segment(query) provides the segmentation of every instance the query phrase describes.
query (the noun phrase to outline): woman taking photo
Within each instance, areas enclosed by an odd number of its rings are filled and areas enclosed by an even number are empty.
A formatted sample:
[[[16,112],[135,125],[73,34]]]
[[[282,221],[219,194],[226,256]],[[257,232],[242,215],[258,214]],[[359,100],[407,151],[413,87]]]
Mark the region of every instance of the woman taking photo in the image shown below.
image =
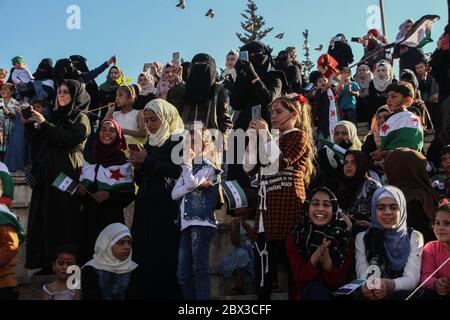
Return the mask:
[[[55,188],[52,184],[59,174],[63,173],[75,181],[79,181],[79,174],[83,159],[83,151],[86,140],[90,133],[89,119],[81,111],[87,108],[90,102],[90,98],[82,83],[75,80],[64,80],[58,88],[56,108],[51,119],[47,120],[41,113],[32,110],[32,118],[39,126],[31,126],[26,129],[37,131],[43,141],[42,158],[39,162],[39,186],[33,189],[28,223],[26,269],[44,268],[42,274],[52,274],[51,262],[55,249],[59,246],[66,244],[78,245],[81,227],[81,205],[77,198]]]

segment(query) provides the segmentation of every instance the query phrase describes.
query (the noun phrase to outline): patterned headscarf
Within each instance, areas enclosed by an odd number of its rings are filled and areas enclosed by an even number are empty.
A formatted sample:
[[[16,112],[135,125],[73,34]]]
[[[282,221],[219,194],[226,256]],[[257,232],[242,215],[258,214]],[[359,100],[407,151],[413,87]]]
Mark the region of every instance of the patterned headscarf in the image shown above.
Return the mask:
[[[329,253],[335,267],[341,267],[343,265],[351,243],[351,234],[345,221],[338,216],[338,204],[336,196],[327,188],[318,188],[309,194],[304,204],[304,210],[299,224],[294,229],[293,233],[297,246],[299,254],[302,255],[305,260],[309,260],[318,247],[322,244],[324,238],[332,242],[329,246]],[[309,216],[309,209],[311,201],[316,193],[323,192],[329,195],[333,205],[332,220],[325,226],[318,226],[313,223]]]

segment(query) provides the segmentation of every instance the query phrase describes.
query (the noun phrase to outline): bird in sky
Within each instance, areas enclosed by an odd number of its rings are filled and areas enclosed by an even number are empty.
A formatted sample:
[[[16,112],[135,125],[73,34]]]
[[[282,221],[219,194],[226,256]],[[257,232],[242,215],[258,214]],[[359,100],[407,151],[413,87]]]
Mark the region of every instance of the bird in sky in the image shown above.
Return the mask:
[[[214,18],[215,14],[213,10],[214,9],[209,9],[205,15],[205,16],[210,18]]]
[[[275,38],[280,39],[282,39],[284,37],[284,33],[279,33],[281,34],[277,34],[275,37]]]
[[[320,44],[319,47],[318,47],[313,50],[316,50],[320,52],[321,50],[322,52],[323,46],[324,45]]]
[[[185,0],[179,0],[179,3],[175,6],[181,9],[185,9]]]

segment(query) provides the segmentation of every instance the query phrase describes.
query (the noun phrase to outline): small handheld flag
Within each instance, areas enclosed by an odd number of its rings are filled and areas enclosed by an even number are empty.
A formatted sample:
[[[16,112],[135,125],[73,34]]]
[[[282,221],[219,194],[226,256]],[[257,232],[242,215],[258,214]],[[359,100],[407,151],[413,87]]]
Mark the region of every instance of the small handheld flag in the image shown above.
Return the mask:
[[[228,210],[232,210],[249,206],[248,205],[248,201],[244,191],[235,179],[231,181],[223,181],[221,184],[228,201]]]
[[[331,142],[325,139],[321,138],[316,138],[321,142],[332,150],[341,161],[343,161],[345,156],[345,153],[348,151],[338,145]]]
[[[70,193],[72,195],[75,193],[79,185],[79,184],[63,173],[61,172],[55,180],[52,185],[57,188],[61,191]]]

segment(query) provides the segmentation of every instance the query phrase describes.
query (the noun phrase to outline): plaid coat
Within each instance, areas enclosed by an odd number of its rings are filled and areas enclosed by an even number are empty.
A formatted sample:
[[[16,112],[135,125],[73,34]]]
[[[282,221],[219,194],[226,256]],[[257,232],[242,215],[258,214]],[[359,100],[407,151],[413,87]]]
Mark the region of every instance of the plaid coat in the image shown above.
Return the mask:
[[[279,170],[276,174],[270,175],[262,175],[260,184],[265,186],[260,188],[258,199],[259,206],[257,212],[255,225],[258,230],[260,216],[262,210],[265,240],[285,240],[292,231],[298,220],[302,208],[302,204],[306,197],[304,179],[304,173],[309,156],[311,151],[307,143],[308,138],[305,132],[297,130],[286,133],[280,137],[279,146],[281,153],[279,160]],[[265,188],[266,197],[263,199],[262,193],[262,188]]]

